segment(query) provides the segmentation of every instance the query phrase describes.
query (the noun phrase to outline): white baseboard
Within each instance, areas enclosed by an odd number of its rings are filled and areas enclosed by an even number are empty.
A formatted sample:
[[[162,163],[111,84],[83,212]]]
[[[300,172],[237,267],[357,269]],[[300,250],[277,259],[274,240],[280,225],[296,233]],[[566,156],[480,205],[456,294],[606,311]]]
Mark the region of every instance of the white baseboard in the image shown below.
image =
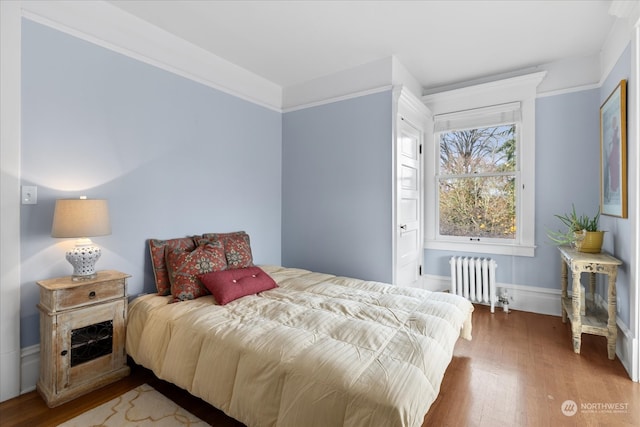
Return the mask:
[[[620,360],[623,366],[632,380],[637,382],[639,381],[637,374],[634,376],[632,359],[633,355],[633,348],[637,343],[627,326],[618,319],[617,325],[618,327],[618,332],[616,346],[616,355]]]
[[[443,291],[450,289],[451,280],[447,277],[431,275],[427,274],[422,274],[418,279],[414,286],[416,287],[434,292]]]
[[[509,297],[509,309],[531,312],[535,313],[559,316],[561,315],[560,300],[561,291],[558,289],[554,289],[501,283],[497,283],[497,296],[502,295],[503,290],[507,290]],[[419,280],[416,287],[432,291],[442,291],[450,289],[451,283],[450,278],[445,276],[423,275]],[[496,305],[502,307],[501,303]]]
[[[618,317],[616,321],[618,332],[616,344],[616,354],[620,360],[631,379],[636,382],[640,381],[637,372],[634,372],[633,367],[634,366],[633,361],[634,348],[638,345],[637,340],[635,340],[631,331],[627,325]],[[595,298],[596,304],[606,311],[607,309],[607,301],[604,300],[601,295],[596,295]]]
[[[39,378],[40,356],[40,345],[35,345],[23,348],[21,351],[21,389],[20,393],[23,394],[32,391],[36,389],[36,384]]]

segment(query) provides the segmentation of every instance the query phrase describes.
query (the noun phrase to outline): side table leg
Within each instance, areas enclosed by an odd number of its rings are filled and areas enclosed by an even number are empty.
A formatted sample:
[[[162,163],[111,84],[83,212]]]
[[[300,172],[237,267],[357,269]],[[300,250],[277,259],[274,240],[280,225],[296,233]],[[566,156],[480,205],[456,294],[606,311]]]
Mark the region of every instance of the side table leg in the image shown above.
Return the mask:
[[[574,353],[579,354],[580,354],[581,344],[581,333],[580,328],[576,326],[578,325],[572,324],[572,339],[573,343]]]
[[[616,308],[617,304],[616,299],[616,286],[617,268],[614,267],[613,271],[608,274],[609,281],[608,284],[608,317],[607,330],[608,352],[608,357],[611,361],[615,359],[617,336],[617,327],[616,316],[617,318]]]
[[[573,275],[572,298],[572,319],[571,323],[574,352],[578,354],[580,353],[581,343],[582,323],[581,308],[581,291],[580,272],[574,270],[572,271]]]
[[[563,299],[567,297],[568,268],[567,265],[563,257],[561,255],[561,287],[562,291],[561,296],[561,304],[562,322],[566,324],[567,318],[567,314],[564,308]]]
[[[617,331],[613,331],[609,330],[608,333],[609,334],[607,338],[608,346],[607,350],[608,352],[608,359],[611,360],[615,360],[616,353]]]
[[[589,307],[594,308],[595,308],[595,295],[596,277],[596,273],[591,272],[593,273],[589,273],[589,288],[590,294]]]

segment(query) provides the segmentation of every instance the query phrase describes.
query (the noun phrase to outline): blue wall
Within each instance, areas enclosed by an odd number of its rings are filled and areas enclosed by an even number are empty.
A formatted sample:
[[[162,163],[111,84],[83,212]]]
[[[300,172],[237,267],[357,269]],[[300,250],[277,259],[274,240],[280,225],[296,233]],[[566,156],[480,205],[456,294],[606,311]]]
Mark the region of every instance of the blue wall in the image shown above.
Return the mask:
[[[388,282],[392,280],[391,222],[392,208],[392,92],[386,91],[378,93],[287,113],[283,116],[283,157],[282,260],[284,265],[303,268],[335,274]]]
[[[27,20],[23,20],[22,61],[22,128],[21,165],[22,185],[38,185],[38,204],[21,206],[21,347],[32,345],[39,342],[37,302],[40,294],[34,281],[71,274],[71,267],[64,258],[64,252],[73,242],[49,237],[55,199],[82,196],[109,199],[112,226],[112,235],[92,239],[104,250],[97,269],[116,269],[130,274],[129,295],[154,291],[153,278],[146,242],[150,238],[169,238],[211,232],[245,230],[251,235],[254,258],[257,263],[281,264],[281,233],[282,115],[138,61]]]
[[[631,220],[609,216],[602,216],[600,223],[602,229],[607,230],[605,236],[604,249],[622,261],[623,265],[618,269],[617,290],[618,317],[630,328],[630,292],[631,284],[629,263],[631,259],[632,231]],[[631,71],[631,47],[628,46],[606,78],[599,92],[600,105],[604,102],[622,79],[628,80],[627,85],[627,93],[635,87],[638,82],[630,81]],[[631,206],[637,200],[638,194],[628,192],[628,205]],[[606,297],[607,293],[604,283],[599,283],[599,292]],[[638,119],[628,116],[627,122]],[[629,167],[634,167],[632,163],[628,163]],[[627,147],[630,142],[627,137]]]

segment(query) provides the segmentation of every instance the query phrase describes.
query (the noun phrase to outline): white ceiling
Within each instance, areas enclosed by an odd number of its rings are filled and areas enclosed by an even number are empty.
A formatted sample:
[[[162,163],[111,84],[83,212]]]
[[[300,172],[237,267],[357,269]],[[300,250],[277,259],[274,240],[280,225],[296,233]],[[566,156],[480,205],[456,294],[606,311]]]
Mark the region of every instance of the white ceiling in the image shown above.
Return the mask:
[[[262,77],[282,87],[287,87],[395,55],[425,89],[438,87],[510,72],[561,60],[587,57],[599,54],[616,19],[608,13],[611,1],[597,0],[553,0],[531,1],[519,0],[485,1],[481,0],[427,1],[260,1],[118,0],[112,4]]]

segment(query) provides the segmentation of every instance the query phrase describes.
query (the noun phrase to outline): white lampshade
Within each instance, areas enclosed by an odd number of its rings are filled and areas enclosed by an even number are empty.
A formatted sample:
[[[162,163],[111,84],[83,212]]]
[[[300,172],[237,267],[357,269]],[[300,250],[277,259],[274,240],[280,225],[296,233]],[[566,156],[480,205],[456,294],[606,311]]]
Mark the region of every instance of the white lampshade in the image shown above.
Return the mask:
[[[76,246],[66,253],[66,259],[74,266],[73,280],[91,279],[96,277],[95,264],[101,255],[101,249],[92,242],[89,237],[99,236],[111,234],[111,229],[107,201],[102,199],[92,199],[81,198],[77,199],[60,199],[56,201],[51,232],[52,237],[73,238],[79,238],[76,242]]]
[[[53,219],[53,223],[51,235],[54,237],[75,238],[101,236],[111,234],[111,228],[108,210],[107,200],[101,199],[80,199],[60,199],[56,201]]]

